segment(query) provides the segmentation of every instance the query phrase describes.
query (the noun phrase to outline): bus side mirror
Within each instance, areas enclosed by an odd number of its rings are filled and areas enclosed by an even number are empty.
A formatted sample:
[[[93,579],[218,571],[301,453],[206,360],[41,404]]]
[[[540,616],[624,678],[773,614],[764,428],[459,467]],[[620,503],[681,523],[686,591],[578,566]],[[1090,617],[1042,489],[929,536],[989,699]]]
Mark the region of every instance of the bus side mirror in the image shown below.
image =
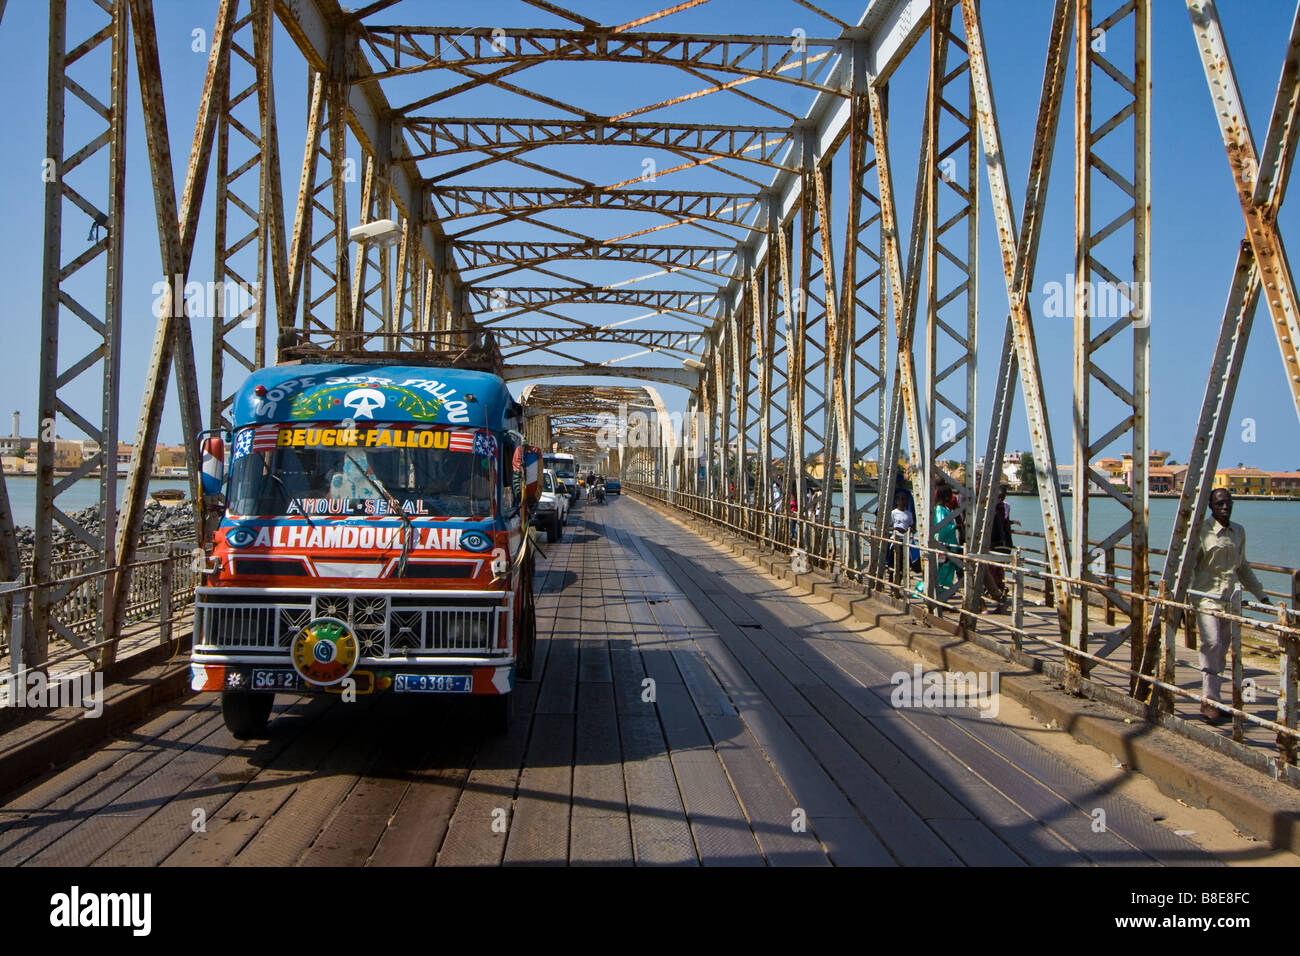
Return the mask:
[[[541,495],[541,486],[540,482],[542,457],[538,449],[530,447],[525,450],[524,457],[524,494],[526,502],[531,506],[539,500]]]
[[[225,475],[225,444],[221,436],[211,436],[202,440],[200,447],[201,469],[201,484],[202,492],[205,496],[221,494],[223,488]]]

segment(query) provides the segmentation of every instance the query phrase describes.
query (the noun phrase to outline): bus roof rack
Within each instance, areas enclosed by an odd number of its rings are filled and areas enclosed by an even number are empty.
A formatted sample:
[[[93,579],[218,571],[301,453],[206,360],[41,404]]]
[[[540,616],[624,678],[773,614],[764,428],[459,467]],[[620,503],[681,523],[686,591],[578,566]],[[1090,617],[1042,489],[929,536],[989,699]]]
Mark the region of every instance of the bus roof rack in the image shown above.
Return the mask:
[[[281,332],[277,344],[278,364],[364,364],[454,368],[493,373],[504,378],[504,359],[491,331],[486,329],[419,332],[382,332],[286,329]]]

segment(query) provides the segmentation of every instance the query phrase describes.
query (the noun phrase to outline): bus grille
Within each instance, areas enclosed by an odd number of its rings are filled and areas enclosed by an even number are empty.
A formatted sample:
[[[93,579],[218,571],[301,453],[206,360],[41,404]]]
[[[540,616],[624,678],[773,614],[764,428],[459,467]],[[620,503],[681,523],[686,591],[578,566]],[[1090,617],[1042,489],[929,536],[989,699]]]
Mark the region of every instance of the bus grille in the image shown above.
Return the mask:
[[[425,598],[327,594],[259,600],[255,595],[226,595],[199,593],[196,603],[199,620],[198,650],[286,652],[299,631],[315,618],[328,617],[344,621],[358,638],[361,658],[405,657],[462,653],[484,655],[508,653],[502,637],[508,624],[508,608],[486,603],[436,604]]]

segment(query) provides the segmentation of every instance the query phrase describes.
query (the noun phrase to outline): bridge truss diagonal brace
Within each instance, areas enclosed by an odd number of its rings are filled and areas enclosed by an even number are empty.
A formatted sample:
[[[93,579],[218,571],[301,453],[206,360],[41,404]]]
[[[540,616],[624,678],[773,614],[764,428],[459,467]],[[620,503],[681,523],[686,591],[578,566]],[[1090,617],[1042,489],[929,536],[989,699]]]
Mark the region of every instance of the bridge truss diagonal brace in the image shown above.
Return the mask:
[[[1015,299],[1024,300],[1033,283],[1050,171],[1064,89],[1073,15],[1073,0],[1056,0],[1050,33],[1024,204],[1011,272]],[[1000,475],[1019,377],[1015,330],[1010,314],[1006,326],[985,453],[986,479],[977,497],[972,539],[973,545],[981,554],[989,550],[992,522],[998,494],[998,483],[990,479],[995,468]],[[968,23],[967,29],[977,101],[984,102],[985,92],[991,88],[977,19],[974,28]],[[976,585],[966,596],[966,609],[974,611],[980,600],[983,569],[976,570]],[[964,7],[963,16],[970,16]]]
[[[1063,633],[1068,633],[1069,591],[1063,579],[1068,575],[1068,548],[1061,497],[1056,477],[1057,462],[1050,432],[1033,321],[1028,306],[1028,271],[1034,255],[1019,256],[1020,240],[1011,204],[1004,156],[989,76],[980,20],[975,0],[961,0],[982,142],[1009,303],[1010,322],[1038,481],[1048,562]],[[1054,122],[1050,130],[1042,125],[1043,112],[1040,106],[1040,123],[1035,136],[1035,153],[1050,152],[1041,142],[1045,136],[1054,135]],[[1054,17],[1054,32],[1062,14],[1065,3],[1059,0]],[[1042,172],[1042,186],[1045,195],[1046,171]],[[1032,249],[1037,240],[1036,234],[1027,246]]]
[[[1300,68],[1300,6],[1294,15],[1266,143],[1266,155],[1261,158],[1255,146],[1214,0],[1186,0],[1219,125],[1246,224],[1246,240],[1251,244],[1265,291],[1264,300],[1271,314],[1287,383],[1300,418],[1300,308],[1294,279],[1277,222],[1277,213],[1295,153],[1294,130],[1300,105],[1297,101],[1297,72]]]
[[[116,525],[118,416],[115,398],[120,384],[124,199],[126,172],[126,96],[129,67],[128,15],[125,0],[101,6],[110,23],[69,50],[67,1],[50,2],[47,88],[46,155],[55,164],[45,184],[39,384],[37,419],[42,438],[49,435],[61,414],[99,445],[95,457],[82,466],[82,472],[99,466],[99,514],[104,524],[97,535],[59,508],[59,495],[69,484],[55,481],[56,445],[48,440],[38,442],[33,584],[51,585],[55,520],[95,553],[95,561],[110,582],[117,562],[113,541]],[[41,668],[48,657],[49,637],[67,630],[54,616],[55,595],[50,587],[41,587],[33,597],[32,626],[12,647],[11,665]],[[69,95],[95,100],[107,129],[76,154],[66,155],[64,137],[65,107]],[[92,424],[61,397],[60,389],[99,362],[103,404],[99,422]],[[107,41],[111,49],[105,97],[70,78],[70,54],[79,51],[83,56]],[[65,200],[93,218],[86,248],[69,263],[63,264]],[[63,316],[65,307],[77,319],[76,332],[92,331],[93,347],[67,370],[59,370],[60,326],[73,324]],[[78,166],[107,146],[107,182],[92,194],[90,182],[73,187],[66,179]],[[72,293],[86,266],[102,259],[104,297],[100,308],[94,308]],[[96,616],[101,631],[111,624],[114,606],[110,583],[104,590]],[[11,527],[4,532],[8,546],[14,543]],[[10,573],[16,578],[22,571],[14,566]]]
[[[1240,246],[1212,361],[1159,588],[1171,602],[1184,603],[1194,570],[1197,547],[1229,419],[1260,294],[1264,289],[1293,397],[1298,382],[1294,356],[1294,285],[1275,221],[1285,196],[1300,133],[1296,119],[1300,89],[1300,5],[1294,14],[1262,156],[1257,157],[1215,4],[1189,0],[1188,8],[1246,222],[1246,234]],[[1171,679],[1175,659],[1174,643],[1183,612],[1171,607],[1162,614],[1153,614],[1146,636],[1141,673],[1153,673],[1158,667],[1165,680]],[[1168,709],[1173,705],[1167,694],[1152,694],[1149,699],[1154,708]],[[1261,253],[1274,258],[1266,271],[1258,263]],[[1131,690],[1136,696],[1143,690],[1135,679]]]
[[[1101,0],[1075,0],[1077,13],[1075,32],[1075,229],[1073,474],[1070,568],[1074,581],[1099,580],[1090,567],[1103,548],[1127,536],[1131,540],[1130,589],[1134,596],[1128,604],[1105,589],[1102,597],[1130,618],[1123,630],[1130,639],[1131,666],[1137,667],[1142,655],[1144,599],[1148,586],[1147,535],[1148,506],[1149,298],[1150,220],[1150,10],[1148,0],[1130,0],[1099,20]],[[1089,501],[1091,462],[1110,442],[1129,436],[1132,467],[1129,492],[1113,495],[1123,508],[1119,521],[1103,529],[1101,549],[1092,547]],[[1131,98],[1118,115],[1131,115],[1132,123],[1093,125],[1094,84],[1101,75],[1120,80]],[[1124,314],[1111,318],[1113,334],[1094,335],[1093,324],[1101,296],[1090,295],[1094,273],[1106,287],[1121,291],[1130,303]],[[1112,61],[1094,42],[1095,30],[1114,31],[1132,16],[1133,59],[1127,70]],[[1084,652],[1088,649],[1090,606],[1075,584],[1068,644]],[[1121,404],[1119,425],[1094,427],[1092,393],[1094,381],[1104,385]],[[1099,157],[1099,146],[1122,135],[1132,137],[1123,143],[1134,162],[1131,183]],[[1108,182],[1124,196],[1123,210],[1099,229],[1093,225],[1094,211],[1108,208],[1097,200]],[[1067,656],[1071,677],[1086,676],[1090,666],[1083,658]],[[1128,244],[1117,246],[1104,240],[1122,228],[1130,233]],[[1105,347],[1121,333],[1131,330],[1127,350]],[[1112,254],[1111,269],[1100,260]],[[1120,278],[1131,269],[1131,284]]]
[[[202,423],[190,323],[184,304],[184,286],[188,274],[218,114],[214,101],[215,77],[228,53],[236,0],[223,0],[187,170],[187,177],[179,208],[176,198],[152,4],[151,0],[130,0],[131,18],[134,36],[162,262],[169,286],[155,334],[117,542],[118,566],[134,561],[148,495],[148,487],[170,372],[175,367],[192,500],[200,501],[196,442]],[[129,597],[130,571],[117,576],[113,627],[105,634],[104,666],[113,662],[121,626],[120,612]],[[205,527],[200,506],[197,533],[203,541]]]
[[[229,50],[222,58],[214,92],[219,115],[216,139],[216,168],[214,273],[219,294],[215,297],[211,346],[209,421],[214,428],[229,425],[226,414],[234,396],[225,389],[225,372],[228,357],[245,373],[266,365],[268,256],[277,309],[283,309],[290,295],[289,254],[286,244],[277,126],[271,75],[274,12],[272,0],[242,0],[231,7],[248,6],[248,14],[236,18],[230,29]],[[233,167],[230,152],[230,140],[254,148],[253,156]],[[251,66],[252,78],[232,88],[234,63]],[[251,353],[239,343],[239,330],[253,326],[253,346]],[[246,223],[251,210],[258,214],[252,224],[239,226],[228,241],[227,232],[238,223]],[[239,195],[256,182],[256,196]],[[234,114],[241,108],[255,111],[240,118]],[[241,294],[233,298],[227,294],[231,287]],[[227,316],[228,305],[239,311]],[[255,165],[257,177],[248,175]]]

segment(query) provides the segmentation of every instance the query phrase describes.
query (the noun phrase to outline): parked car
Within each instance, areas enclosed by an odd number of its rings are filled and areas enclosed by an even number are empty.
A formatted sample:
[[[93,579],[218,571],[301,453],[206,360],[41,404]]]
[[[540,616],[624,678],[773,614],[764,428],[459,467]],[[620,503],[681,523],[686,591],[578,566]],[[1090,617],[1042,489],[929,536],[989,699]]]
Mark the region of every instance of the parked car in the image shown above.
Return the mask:
[[[604,486],[607,494],[621,494],[621,482],[619,478],[615,477],[607,477],[604,482]]]
[[[569,499],[565,487],[551,469],[545,469],[541,477],[541,496],[534,508],[532,523],[546,532],[548,542],[560,541],[563,526],[567,521]]]

